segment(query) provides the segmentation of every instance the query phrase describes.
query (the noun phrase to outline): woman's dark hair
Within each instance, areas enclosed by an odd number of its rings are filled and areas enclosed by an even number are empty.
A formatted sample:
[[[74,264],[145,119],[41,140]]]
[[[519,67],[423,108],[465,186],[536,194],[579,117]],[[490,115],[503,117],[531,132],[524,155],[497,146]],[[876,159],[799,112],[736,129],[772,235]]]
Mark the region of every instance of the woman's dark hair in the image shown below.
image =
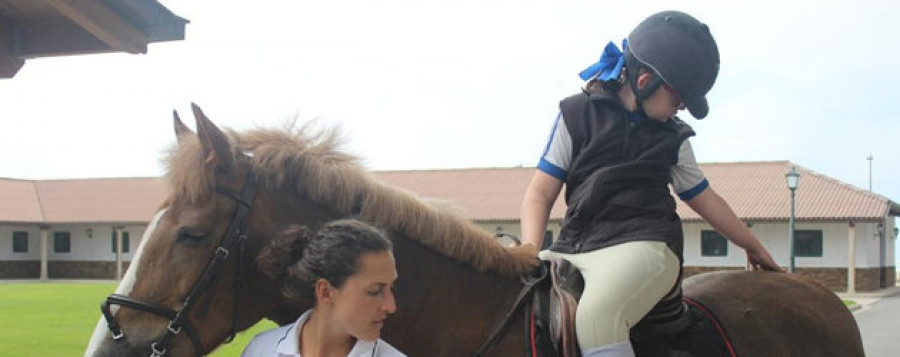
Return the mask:
[[[315,235],[310,236],[309,231],[302,228],[293,228],[299,237],[297,241],[306,242],[298,261],[287,268],[283,283],[285,295],[293,298],[314,300],[314,287],[317,280],[323,278],[332,285],[341,288],[347,279],[358,271],[360,256],[365,253],[374,253],[392,250],[392,244],[383,231],[359,220],[346,219],[331,222],[322,227]]]

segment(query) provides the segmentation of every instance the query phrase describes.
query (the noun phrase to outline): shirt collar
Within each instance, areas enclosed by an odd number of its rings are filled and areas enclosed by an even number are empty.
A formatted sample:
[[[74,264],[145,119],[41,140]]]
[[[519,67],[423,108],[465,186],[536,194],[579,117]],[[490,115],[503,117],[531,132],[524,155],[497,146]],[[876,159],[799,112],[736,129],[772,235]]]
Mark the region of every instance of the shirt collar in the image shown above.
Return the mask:
[[[303,313],[291,327],[285,331],[285,335],[281,336],[275,349],[276,356],[281,357],[299,357],[298,328],[303,326],[303,324],[307,321],[313,310],[311,309]]]
[[[301,328],[309,318],[313,310],[311,309],[303,313],[297,320],[285,333],[279,340],[275,350],[277,357],[302,357],[299,353],[298,328]],[[370,357],[377,346],[378,340],[367,341],[357,339],[357,340],[347,357]]]

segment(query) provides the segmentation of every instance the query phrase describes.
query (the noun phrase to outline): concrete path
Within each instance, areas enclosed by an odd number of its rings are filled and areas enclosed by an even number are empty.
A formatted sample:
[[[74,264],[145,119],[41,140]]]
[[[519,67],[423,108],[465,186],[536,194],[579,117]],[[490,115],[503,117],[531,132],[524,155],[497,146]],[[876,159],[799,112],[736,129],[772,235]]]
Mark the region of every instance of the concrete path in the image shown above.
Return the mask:
[[[838,294],[841,298],[855,300],[859,305],[854,310],[854,316],[859,327],[867,357],[895,357],[900,356],[898,344],[900,340],[900,331],[898,323],[900,319],[900,286],[891,287],[874,292],[858,293],[854,295]]]

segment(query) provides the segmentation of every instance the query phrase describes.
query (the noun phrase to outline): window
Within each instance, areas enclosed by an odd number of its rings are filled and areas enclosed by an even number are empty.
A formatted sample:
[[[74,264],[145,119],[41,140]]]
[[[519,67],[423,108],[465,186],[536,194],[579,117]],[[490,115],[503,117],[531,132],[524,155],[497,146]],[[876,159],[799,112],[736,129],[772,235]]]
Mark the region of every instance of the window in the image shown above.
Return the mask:
[[[129,253],[130,247],[130,234],[126,231],[122,231],[122,253]],[[111,236],[111,250],[114,254],[116,252],[117,248],[116,231],[114,230]]]
[[[823,257],[823,234],[821,230],[795,230],[795,245],[794,250],[797,257]]]
[[[710,256],[719,257],[728,255],[728,244],[727,239],[716,231],[704,230],[701,233],[701,256]]]
[[[54,232],[54,253],[69,253],[71,249],[70,248],[70,232]]]
[[[20,231],[14,231],[13,234],[13,253],[28,253],[28,232]]]

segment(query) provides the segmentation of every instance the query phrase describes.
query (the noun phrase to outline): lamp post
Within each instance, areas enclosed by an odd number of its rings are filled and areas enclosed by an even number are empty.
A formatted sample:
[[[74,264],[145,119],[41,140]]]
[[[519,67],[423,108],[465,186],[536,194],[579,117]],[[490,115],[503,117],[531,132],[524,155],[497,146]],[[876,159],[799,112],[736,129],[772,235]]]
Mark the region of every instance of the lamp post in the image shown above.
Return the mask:
[[[791,205],[789,225],[790,233],[790,259],[789,272],[793,273],[795,269],[795,192],[799,183],[800,175],[793,166],[792,170],[785,175],[788,187],[791,194]]]

